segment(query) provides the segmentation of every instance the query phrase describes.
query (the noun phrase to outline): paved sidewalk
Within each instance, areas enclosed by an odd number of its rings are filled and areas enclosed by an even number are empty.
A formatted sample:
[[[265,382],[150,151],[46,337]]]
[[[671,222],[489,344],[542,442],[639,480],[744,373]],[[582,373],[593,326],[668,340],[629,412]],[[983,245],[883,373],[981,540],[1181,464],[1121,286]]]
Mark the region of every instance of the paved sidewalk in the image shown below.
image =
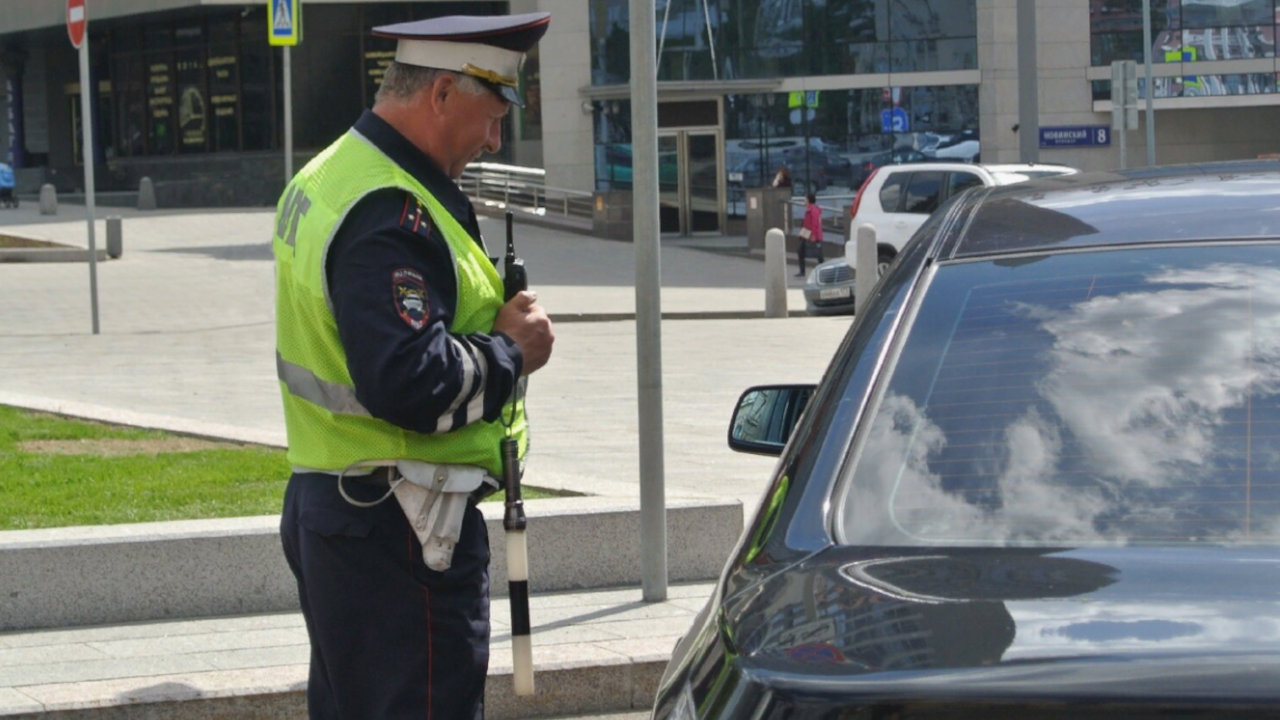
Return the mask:
[[[145,710],[148,717],[203,717],[203,712],[180,704],[198,697],[203,705],[218,707],[235,699],[242,708],[230,716],[260,719],[303,717],[309,648],[301,614],[279,614],[0,634],[0,718],[21,718],[61,712],[77,717],[140,717]],[[639,684],[627,676],[641,675],[646,683],[655,682],[674,645],[708,597],[710,583],[671,585],[666,602],[644,603],[638,590],[627,589],[536,595],[531,598],[536,695],[516,700],[510,693],[511,654],[508,600],[501,598],[492,603],[492,643],[487,707],[489,720],[647,708],[650,698],[624,696]]]
[[[140,213],[129,209],[98,208],[97,247],[105,247],[105,216],[123,216],[123,256],[97,264],[100,334],[92,335],[88,263],[0,263],[0,402],[106,420],[283,446],[283,421],[275,378],[269,209]],[[753,383],[816,382],[848,327],[850,317],[764,319],[763,262],[734,251],[735,239],[662,241],[662,266],[663,456],[665,497],[737,499],[749,518],[776,463],[774,458],[731,453],[724,441],[730,411],[740,392]],[[202,697],[200,714],[184,705],[183,717],[301,717],[300,688],[305,679],[306,643],[300,615],[281,615],[0,634],[0,717],[37,717],[55,710],[74,711],[60,717],[171,717],[172,705],[136,705],[143,699]],[[533,431],[528,484],[639,501],[634,245],[516,223],[517,250],[526,260],[532,285],[554,318],[557,339],[551,362],[531,378],[528,398]],[[530,704],[511,699],[505,599],[495,601],[489,718],[547,716],[643,709],[662,665],[711,590],[703,583],[672,587],[665,603],[643,603],[639,588],[534,596],[532,612],[539,695]],[[40,216],[32,203],[0,214],[0,231],[88,247],[84,208],[62,205],[56,217]],[[492,252],[498,252],[503,227],[499,219],[481,218]],[[791,312],[804,310],[799,281],[787,272]],[[559,705],[573,691],[576,705]]]

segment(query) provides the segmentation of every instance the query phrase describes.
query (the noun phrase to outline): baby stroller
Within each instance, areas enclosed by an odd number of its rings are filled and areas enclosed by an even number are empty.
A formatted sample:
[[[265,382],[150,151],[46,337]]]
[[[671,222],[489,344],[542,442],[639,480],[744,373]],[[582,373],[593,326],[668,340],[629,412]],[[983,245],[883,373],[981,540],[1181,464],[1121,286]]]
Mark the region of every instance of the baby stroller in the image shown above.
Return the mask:
[[[7,163],[0,163],[0,206],[7,208],[14,208],[18,207],[19,202],[14,192],[15,183],[13,170]]]

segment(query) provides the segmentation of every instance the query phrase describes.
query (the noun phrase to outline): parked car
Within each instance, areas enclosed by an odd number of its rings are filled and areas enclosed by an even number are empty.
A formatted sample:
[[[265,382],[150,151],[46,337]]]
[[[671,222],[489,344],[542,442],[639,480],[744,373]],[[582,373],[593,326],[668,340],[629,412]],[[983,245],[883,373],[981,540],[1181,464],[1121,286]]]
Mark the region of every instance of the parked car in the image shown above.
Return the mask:
[[[900,249],[933,211],[949,198],[975,186],[992,186],[1024,181],[1036,176],[1074,174],[1077,169],[1062,165],[1032,164],[1007,164],[986,166],[962,163],[925,163],[887,165],[876,169],[863,184],[855,198],[851,213],[851,237],[846,243],[844,256],[819,264],[807,275],[804,290],[808,314],[837,314],[853,312],[856,271],[856,244],[853,240],[857,228],[868,225],[875,229],[877,245],[877,278],[881,275],[897,255]]]
[[[827,718],[1245,718],[1274,716],[1280,705],[1280,346],[1280,222],[1280,161],[1250,161],[1072,175],[973,190],[950,201],[922,227],[875,289],[817,385],[756,386],[745,391],[729,424],[730,447],[778,457],[773,479],[701,612],[676,647],[655,695],[653,720]]]
[[[965,130],[938,144],[925,153],[931,158],[943,161],[978,162],[980,157],[980,142],[976,132],[972,130]]]

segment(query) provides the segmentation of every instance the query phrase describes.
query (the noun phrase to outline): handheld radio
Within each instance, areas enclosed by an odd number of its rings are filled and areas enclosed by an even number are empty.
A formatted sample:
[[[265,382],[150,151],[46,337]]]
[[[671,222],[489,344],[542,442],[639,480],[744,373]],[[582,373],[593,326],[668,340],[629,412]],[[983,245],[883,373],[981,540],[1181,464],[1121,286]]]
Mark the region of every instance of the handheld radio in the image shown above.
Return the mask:
[[[514,249],[513,234],[513,212],[509,210],[505,214],[506,222],[506,251],[504,261],[504,300],[508,301],[519,292],[528,289],[528,280],[523,259],[516,257]]]

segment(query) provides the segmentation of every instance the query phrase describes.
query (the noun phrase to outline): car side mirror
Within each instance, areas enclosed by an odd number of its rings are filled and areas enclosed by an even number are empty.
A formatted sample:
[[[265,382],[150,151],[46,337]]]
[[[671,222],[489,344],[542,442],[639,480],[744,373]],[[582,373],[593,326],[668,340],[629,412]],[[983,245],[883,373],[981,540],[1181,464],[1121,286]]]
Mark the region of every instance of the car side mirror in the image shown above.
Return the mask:
[[[756,386],[748,389],[740,396],[729,425],[728,442],[731,449],[743,452],[776,456],[780,455],[815,390],[815,384],[797,385]]]

